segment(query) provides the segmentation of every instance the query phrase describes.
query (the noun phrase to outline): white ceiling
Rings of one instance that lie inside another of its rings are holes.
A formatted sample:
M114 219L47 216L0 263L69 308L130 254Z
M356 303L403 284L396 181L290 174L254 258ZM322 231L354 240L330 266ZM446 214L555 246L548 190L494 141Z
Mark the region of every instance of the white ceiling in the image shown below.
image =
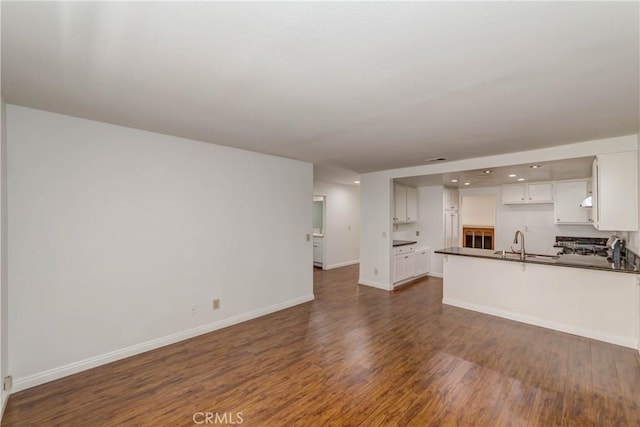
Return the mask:
M535 163L457 172L453 173L437 174L409 177L395 180L398 182L414 186L425 186L442 185L461 188L470 188L496 186L504 184L565 180L588 178L592 176L592 165L594 157L577 158ZM521 178L525 181L517 181ZM468 181L469 185L465 185Z
M362 172L418 165L428 158L444 156L451 160L525 150L639 132L639 3L631 2L224 2L2 2L2 92L6 102L312 162L321 166Z

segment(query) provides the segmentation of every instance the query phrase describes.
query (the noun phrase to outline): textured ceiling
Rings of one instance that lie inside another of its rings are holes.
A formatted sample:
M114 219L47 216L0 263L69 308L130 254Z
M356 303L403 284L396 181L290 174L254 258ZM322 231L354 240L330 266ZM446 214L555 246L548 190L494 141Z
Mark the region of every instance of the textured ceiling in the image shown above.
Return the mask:
M423 164L427 158L444 156L451 160L525 150L639 132L639 2L370 2L229 3L195 2L2 2L2 92L6 102L312 162L318 165L363 172Z

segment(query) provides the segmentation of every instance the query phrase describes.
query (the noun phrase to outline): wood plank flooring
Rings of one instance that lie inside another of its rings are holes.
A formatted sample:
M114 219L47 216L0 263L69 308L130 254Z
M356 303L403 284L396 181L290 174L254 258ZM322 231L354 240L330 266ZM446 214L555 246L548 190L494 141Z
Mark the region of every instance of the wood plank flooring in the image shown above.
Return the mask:
M358 266L327 271L315 270L315 301L94 369L11 395L2 426L35 425L58 426L186 426L205 421L253 426L438 426L447 425L472 426L605 426L640 426L640 356L633 350L443 305L441 279L430 278L392 293L357 285Z

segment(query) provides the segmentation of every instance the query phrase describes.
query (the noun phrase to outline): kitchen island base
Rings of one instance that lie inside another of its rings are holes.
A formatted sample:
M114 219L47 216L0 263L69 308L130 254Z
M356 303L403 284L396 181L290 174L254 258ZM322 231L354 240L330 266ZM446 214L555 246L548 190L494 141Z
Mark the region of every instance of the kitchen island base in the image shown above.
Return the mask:
M628 347L638 349L640 330L640 288L637 274L623 274L604 271L487 259L452 255L444 255L443 303L479 312Z

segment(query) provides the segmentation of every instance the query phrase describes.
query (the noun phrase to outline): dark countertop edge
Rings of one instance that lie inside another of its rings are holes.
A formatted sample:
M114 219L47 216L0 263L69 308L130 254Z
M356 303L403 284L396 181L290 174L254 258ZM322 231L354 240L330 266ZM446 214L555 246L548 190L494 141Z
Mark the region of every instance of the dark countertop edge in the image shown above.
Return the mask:
M408 241L394 240L393 243L393 247L404 246L406 245L417 244L417 241Z
M552 263L543 261L531 260L524 260L508 258L503 258L498 255L493 255L495 256L467 253L458 253L450 251L446 248L444 249L434 251L434 253L438 254L470 257L501 261L534 264L541 265L565 267L573 268L594 270L617 273L640 274L640 271L622 269L606 268L581 264L576 264L557 262Z

